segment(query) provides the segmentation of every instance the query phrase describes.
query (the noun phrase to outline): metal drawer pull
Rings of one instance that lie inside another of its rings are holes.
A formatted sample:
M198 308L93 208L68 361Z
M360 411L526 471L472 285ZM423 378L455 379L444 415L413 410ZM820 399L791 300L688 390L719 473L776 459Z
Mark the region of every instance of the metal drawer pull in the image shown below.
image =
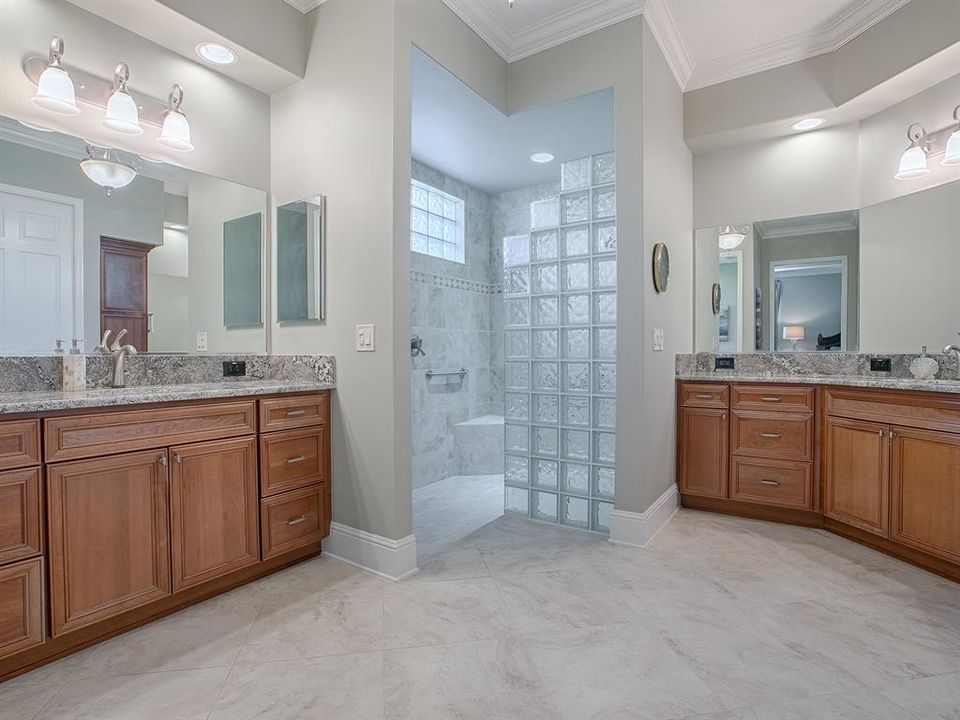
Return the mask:
M697 394L696 397L698 399L712 399L714 396L711 394Z
M775 433L763 432L759 434L761 437L766 438L777 439L781 437L781 433Z
M775 480L765 479L761 479L759 482L762 484L772 486L777 486L781 485L781 482Z
M293 456L295 457L286 458L283 463L289 464L293 464L303 462L308 458L304 455Z
M306 516L307 515L303 514L297 518L288 521L285 523L289 526L299 524L306 521Z
M783 398L776 396L761 396L761 400L765 402L781 402Z
M305 415L306 411L303 409L298 409L294 410L288 410L283 413L287 417L297 417Z

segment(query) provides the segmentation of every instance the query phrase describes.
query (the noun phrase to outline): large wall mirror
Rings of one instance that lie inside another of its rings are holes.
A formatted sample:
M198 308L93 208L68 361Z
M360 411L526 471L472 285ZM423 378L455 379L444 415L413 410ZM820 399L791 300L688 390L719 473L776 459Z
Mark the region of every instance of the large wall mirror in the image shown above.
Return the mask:
M718 227L698 229L695 233L695 343L697 351L836 352L919 352L924 344L933 352L956 340L960 319L960 181L955 181L862 208L802 217L760 219ZM720 303L712 302L719 287Z
M277 321L281 323L310 322L323 320L325 316L324 298L325 294L325 197L318 195L299 201L278 206L276 214L277 283Z
M125 340L142 352L265 352L263 259L267 200L266 192L113 149L91 146L75 136L39 130L0 115L0 264L3 273L0 288L0 353L36 354L54 351L57 340L82 340L89 353L108 329L114 335L126 328Z

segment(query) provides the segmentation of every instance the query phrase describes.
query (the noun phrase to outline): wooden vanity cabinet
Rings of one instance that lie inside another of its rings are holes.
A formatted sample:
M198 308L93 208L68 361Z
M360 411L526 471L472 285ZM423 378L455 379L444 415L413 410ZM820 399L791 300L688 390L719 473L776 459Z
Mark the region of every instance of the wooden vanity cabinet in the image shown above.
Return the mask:
M43 559L38 557L0 567L0 658L43 644L45 637L44 623L45 609L43 594Z
M823 511L826 516L884 537L888 536L889 503L890 427L884 424L828 416L824 421L823 434L824 475Z
M682 407L680 411L680 424L679 485L681 493L699 496L725 498L728 494L728 410L710 407Z

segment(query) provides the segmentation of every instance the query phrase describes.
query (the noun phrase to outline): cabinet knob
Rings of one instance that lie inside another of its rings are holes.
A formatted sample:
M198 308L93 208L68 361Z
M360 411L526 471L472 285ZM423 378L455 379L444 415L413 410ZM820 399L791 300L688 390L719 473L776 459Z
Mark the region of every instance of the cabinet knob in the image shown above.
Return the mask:
M174 460L177 464L181 464L182 462L182 458L180 454L175 454L174 456Z
M158 461L160 465L165 467L168 463L166 455L164 453L164 455L159 456Z

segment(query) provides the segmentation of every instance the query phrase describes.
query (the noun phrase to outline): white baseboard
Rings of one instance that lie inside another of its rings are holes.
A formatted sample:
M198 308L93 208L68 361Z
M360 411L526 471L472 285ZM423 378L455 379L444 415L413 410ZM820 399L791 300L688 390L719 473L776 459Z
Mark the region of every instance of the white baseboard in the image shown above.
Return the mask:
M394 581L401 580L418 573L416 540L413 534L399 540L394 540L338 523L333 522L329 537L323 542L323 554L347 563L384 578Z
M609 539L611 543L640 547L647 547L657 532L666 525L679 508L679 494L677 486L673 483L644 513L638 513L614 509L611 513L611 530Z

